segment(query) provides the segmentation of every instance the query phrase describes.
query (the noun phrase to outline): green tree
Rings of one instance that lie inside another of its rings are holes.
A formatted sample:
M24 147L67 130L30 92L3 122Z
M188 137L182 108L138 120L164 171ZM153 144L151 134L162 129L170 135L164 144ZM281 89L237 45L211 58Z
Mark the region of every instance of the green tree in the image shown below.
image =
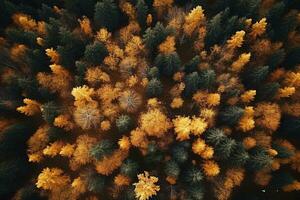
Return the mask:
M213 128L206 130L204 137L205 135L205 141L212 145L218 145L222 143L222 142L226 140L227 137L221 129Z
M157 57L155 59L154 63L159 69L162 74L170 77L176 72L178 71L181 65L181 62L179 57L177 53L175 52L171 53L166 55L162 54L157 55Z
M251 68L247 69L242 76L243 83L247 88L251 88L259 86L261 83L267 76L269 72L269 66L258 66L260 67Z
M145 29L146 25L146 21L148 13L148 7L144 0L137 0L136 8L137 20L140 26L144 29Z
M271 82L262 85L258 87L255 98L256 100L260 101L272 99L277 93L278 90L280 86L280 84L276 82Z
M90 155L95 158L95 159L100 160L104 158L104 156L106 156L112 153L113 153L114 149L115 149L114 144L109 140L105 139L103 140L102 140L91 148L90 151Z
M185 79L184 80L185 86L184 91L184 95L188 97L192 96L199 88L199 84L200 78L197 72L193 72L193 73L186 75Z
M131 129L133 121L132 123L132 121L131 117L127 115L120 115L116 120L116 125L119 131L123 133L129 131Z
M122 164L120 168L120 172L125 175L131 177L131 178L136 176L138 172L139 168L139 166L137 162L129 158L125 160Z
M184 70L186 73L190 73L194 72L198 70L198 65L200 62L200 58L197 54L197 56L193 57L189 62L184 65Z
M177 145L173 147L172 150L172 160L173 158L176 162L181 163L183 163L187 161L189 156L188 155L188 151L186 150L187 149L181 146Z
M99 28L104 27L111 31L115 30L119 25L120 15L118 8L116 4L113 0L102 0L98 2L97 2L95 6L94 19L94 21L96 29L101 29Z
M259 146L252 149L251 148L250 154L250 158L247 163L247 167L250 171L251 170L257 171L265 167L270 166L272 159L269 155L265 148Z
M184 182L190 185L199 184L202 182L203 176L203 175L200 169L199 169L194 166L191 166L187 168L183 173L183 177L182 177Z
M244 112L245 111L241 108L236 106L228 106L220 111L219 116L220 123L222 123L228 125L235 125L239 120L242 116Z
M103 60L108 54L108 52L106 48L103 43L99 42L95 42L95 43L87 45L84 52L84 57L85 61L95 65L97 65L101 64Z
M202 88L206 89L210 89L214 86L215 78L216 80L216 75L214 71L215 70L210 69L206 69L208 70L205 70L201 72L200 71L199 78L199 87Z
M176 161L172 160L169 160L171 161L167 161L165 164L164 171L168 177L169 176L176 178L178 177L180 172L180 168Z
M152 79L151 79L147 85L146 89L146 93L148 97L158 97L162 94L163 90L163 86L160 80L159 80L155 78L154 78Z

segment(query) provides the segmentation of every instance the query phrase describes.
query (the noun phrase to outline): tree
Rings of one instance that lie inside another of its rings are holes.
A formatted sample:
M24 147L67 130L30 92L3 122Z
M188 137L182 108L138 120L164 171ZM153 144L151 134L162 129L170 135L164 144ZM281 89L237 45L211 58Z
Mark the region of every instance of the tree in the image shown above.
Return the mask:
M140 26L144 29L146 28L146 23L148 12L148 7L144 0L137 0L136 8L137 20Z
M269 72L269 66L258 66L260 67L251 68L247 69L242 76L243 83L247 88L251 88L259 86L261 83L267 76Z
M155 64L159 69L162 74L170 77L171 76L176 72L179 70L181 63L180 59L177 53L175 52L168 54L160 54L156 57L154 62Z
M187 168L183 173L183 181L189 185L193 185L200 184L202 182L203 176L203 175L200 169L199 169L194 166L191 166Z
M188 157L189 157L188 152L189 151L185 150L187 149L181 146L177 145L173 147L171 151L172 153L172 158L176 161L181 164L187 161Z
M197 54L196 56L192 58L189 62L184 65L184 70L186 73L190 73L194 72L198 70L198 65L200 62L200 58Z
M165 163L164 170L167 176L170 176L176 178L178 177L180 172L180 168L178 164L175 162L177 161L171 160L169 161L168 161Z
M193 73L186 75L184 82L185 83L184 94L185 96L189 97L191 96L198 90L199 86L200 78L197 72L193 72Z
M146 93L148 97L158 97L162 94L163 90L163 86L161 82L161 81L156 78L154 78L150 80L147 85L146 89Z
M160 190L160 186L156 185L157 181L158 183L158 178L154 176L150 176L148 172L146 170L144 173L140 174L138 174L138 182L137 182L133 184L135 187L134 191L135 191L136 198L140 200L148 200L150 197L155 196L156 196L158 191Z
M70 183L70 178L66 175L64 175L62 170L58 168L44 168L42 172L39 174L38 179L36 183L37 188L41 188L45 190L55 191L56 190L61 190Z
M105 139L103 140L102 140L98 143L91 147L93 148L90 149L90 153L96 160L100 160L102 159L106 156L113 153L114 149L114 144L109 140Z
M207 69L209 70L205 70L201 72L200 71L199 78L199 87L206 89L210 89L213 88L215 82L216 76L216 75L214 71L215 70Z
M93 42L95 43L86 46L84 53L84 57L86 61L90 63L95 65L100 64L101 64L103 60L108 54L106 47L100 42Z
M126 115L120 115L116 120L116 125L119 131L123 133L129 131L132 126L132 118L131 120L130 116Z
M175 133L177 134L176 139L180 141L186 140L190 138L191 128L191 119L188 117L177 116L176 118L172 120L174 127Z
M236 143L234 139L226 138L217 145L215 147L216 156L222 160L225 160L230 158L236 146Z
M205 137L205 141L209 143L210 144L215 145L215 146L220 144L224 141L225 141L227 137L226 136L222 130L220 129L214 128L210 128L212 129L208 129L205 133L204 135Z
M235 125L243 115L244 111L242 108L235 106L228 106L220 111L219 116L220 122L224 124L231 125Z
M104 0L100 1L95 4L94 21L97 30L104 27L108 29L109 31L113 31L114 30L119 26L120 16L118 8L116 4L113 0Z
M125 160L122 164L120 168L120 172L123 174L132 178L135 177L139 169L139 166L137 162L129 158Z
M280 86L280 84L276 82L271 82L269 83L264 84L260 86L259 86L257 90L257 94L255 98L256 100L260 101L272 99L277 93L278 90Z
M252 149L250 153L250 157L246 165L249 170L253 170L256 171L261 170L261 169L270 165L272 161L272 159L264 148L260 147L256 147Z
M188 35L189 36L191 36L194 32L201 24L205 19L204 12L204 11L201 6L196 6L198 7L193 8L187 16L185 16L185 22L183 26L184 33Z
M105 186L105 181L106 183L105 177L93 171L89 171L87 175L86 176L87 185L87 189L91 192L99 193L102 192Z

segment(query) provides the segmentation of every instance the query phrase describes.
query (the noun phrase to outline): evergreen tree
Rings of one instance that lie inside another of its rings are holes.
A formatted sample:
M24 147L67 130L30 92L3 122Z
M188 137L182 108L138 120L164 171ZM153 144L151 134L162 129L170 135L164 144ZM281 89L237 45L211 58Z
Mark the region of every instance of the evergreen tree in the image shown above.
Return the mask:
M220 123L222 123L228 125L235 125L239 120L242 116L244 112L245 111L241 108L236 106L228 106L220 111L219 116Z
M184 65L184 70L186 73L190 73L194 72L198 70L198 65L200 62L200 58L197 54L197 56L193 57L189 62Z
M259 170L270 165L272 161L272 159L264 148L259 146L252 149L251 148L250 154L250 158L247 163L247 168L250 170L258 171Z
M132 126L132 118L131 120L130 116L126 115L120 115L116 120L116 125L119 131L123 133L129 131Z
M282 136L294 137L299 138L299 134L298 134L300 130L300 117L284 116L283 116L279 130Z
M146 21L148 13L148 7L144 0L137 0L136 8L137 20L140 26L144 29L146 26Z
M256 100L260 101L272 99L277 93L278 90L280 86L280 84L276 82L272 82L264 84L259 87L258 87L255 98Z
M94 44L87 45L84 52L84 57L86 61L92 64L97 65L101 64L103 60L107 55L108 53L106 48L103 44L99 42L95 42Z
M202 200L204 197L203 185L201 184L195 184L191 186L188 186L186 190L187 192L188 198L190 198L192 200Z
M139 168L139 167L138 163L133 160L129 158L125 160L122 164L120 168L120 172L123 174L132 178L136 176L138 172Z
M269 66L271 71L277 68L284 60L286 55L284 49L280 49L271 54L267 61L267 65Z
M236 144L238 145L236 145L234 150L232 154L232 162L233 160L232 164L236 166L242 166L246 164L249 159L249 155L247 151L245 149L243 145L244 144L238 143Z
M272 177L270 184L271 187L275 189L280 189L285 186L293 183L295 180L290 173L285 172L281 171L274 173L274 175Z
M184 82L185 83L184 94L184 95L188 97L193 95L199 88L199 84L200 78L197 72L193 72L193 73L186 75Z
M163 54L160 54L156 57L154 62L155 64L159 69L161 73L165 75L170 77L176 72L177 72L180 67L181 63L180 59L177 53L175 52L165 55Z
M167 161L165 164L164 170L167 176L170 176L176 178L178 177L180 172L180 168L178 164L173 160L169 160L171 161Z
M199 75L199 87L202 88L206 89L210 89L214 86L215 78L216 80L216 75L214 71L214 70L209 69L207 70L202 71Z
M155 78L154 78L152 79L151 79L147 85L146 92L147 96L150 97L158 97L162 94L163 90L163 86L160 80L159 80Z
M217 157L222 160L225 160L231 157L231 155L235 149L237 144L236 143L234 139L226 138L217 145L216 144L215 150Z
M206 131L204 137L205 135L205 141L215 146L216 145L218 145L225 141L227 138L223 131L220 129L215 128L211 128Z
M242 77L243 83L247 88L251 88L259 86L261 83L267 76L269 72L269 66L262 66L254 68L249 68L247 71L246 69Z
M78 16L79 17L84 15L89 17L90 18L94 17L93 16L94 6L97 1L98 0L87 0L83 1L79 0L65 0L64 3L65 6L68 11L72 12Z
M102 140L97 144L93 146L90 150L90 155L96 159L99 160L103 159L105 155L106 156L112 153L113 153L114 149L114 144L109 140L105 139L103 140Z
M148 69L147 74L150 79L154 79L154 78L158 79L160 75L159 70L157 67L152 67Z
M292 152L288 149L285 147L275 143L273 143L272 146L272 148L276 150L278 154L277 153L276 157L282 159L287 159L294 155L293 152Z
M199 169L194 166L191 166L187 168L183 173L183 178L182 176L183 181L189 185L193 185L200 184L202 182L203 176L203 175L200 169Z
M103 191L105 186L105 176L103 176L95 172L89 172L89 174L87 176L87 187L88 191L92 192L99 193Z
M42 116L45 121L50 124L52 124L56 116L57 117L60 113L61 112L59 107L58 106L55 102L51 101L52 102L48 102L42 105Z
M113 0L102 0L98 2L97 2L95 6L94 18L94 22L96 27L96 29L101 29L99 28L104 27L111 31L115 30L119 25L119 20L120 14L118 8L116 4Z
M172 157L176 162L181 163L185 163L183 162L187 161L188 157L188 152L184 147L177 145L173 147L172 150Z

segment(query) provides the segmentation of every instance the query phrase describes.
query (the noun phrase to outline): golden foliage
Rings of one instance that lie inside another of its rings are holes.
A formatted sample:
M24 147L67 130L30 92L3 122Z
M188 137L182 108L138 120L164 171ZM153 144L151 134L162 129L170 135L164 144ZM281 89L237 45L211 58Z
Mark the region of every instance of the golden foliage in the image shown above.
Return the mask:
M250 61L251 53L244 53L242 54L241 54L237 60L232 63L231 67L232 71L236 72L240 72L246 64Z
M63 146L62 147L59 153L61 156L70 157L73 155L75 148L74 150L75 146L76 145L69 144L67 144Z
M80 25L80 27L83 33L87 35L91 35L93 34L92 31L90 20L85 16L83 16L83 19L78 19L78 21Z
M241 47L244 41L245 31L241 30L243 31L238 31L235 33L236 34L232 36L231 39L227 40L227 44L228 48L233 49L238 48L236 47Z
M146 133L143 131L137 128L137 129L131 131L130 140L132 145L136 147L139 147L145 149L147 148L149 142L146 136Z
M266 23L266 18L262 18L259 22L257 22L252 25L252 29L250 33L250 37L251 35L253 38L257 38L256 37L261 35L266 31L267 21Z
M85 79L89 84L94 85L102 82L107 83L111 81L110 78L110 76L106 73L101 70L100 67L97 67L93 68L88 68L85 74Z
M149 27L152 23L152 16L153 15L149 14L147 16L146 22Z
M249 106L245 108L244 113L244 114L239 121L239 128L244 132L246 132L252 130L255 126L255 122L253 116L254 118L254 112L253 107Z
M208 146L206 146L204 150L201 154L200 156L204 159L211 159L213 157L214 153L214 149L212 147Z
M17 61L20 60L20 57L24 56L26 52L28 49L25 45L21 44L16 44L18 45L14 45L10 50L10 56L13 60Z
M170 107L174 109L182 107L183 103L184 102L182 98L179 98L177 97L173 99L170 106L172 106Z
M278 95L280 98L284 98L289 97L294 94L296 90L295 87L283 87L285 88L280 88L278 91Z
M220 104L220 95L217 93L210 93L209 95L208 93L207 100L207 105L211 107L214 106L216 106Z
M248 103L254 100L256 94L256 90L247 90L249 91L245 91L241 96L242 103L243 102Z
M102 160L95 162L96 170L99 174L106 175L106 176L109 175L115 170L122 165L123 160L128 156L128 152L126 151L120 150L116 150L113 154L108 157L104 157Z
M203 170L205 175L210 177L212 176L216 176L220 173L220 169L217 163L211 160L208 160L204 162L202 166Z
M153 5L153 6L157 8L162 7L168 7L172 5L173 1L174 0L154 0Z
M150 109L148 112L144 113L140 116L139 122L141 130L144 131L150 136L161 137L172 127L172 125L170 121L164 113L163 113L158 109Z
M131 146L130 138L126 136L123 136L120 140L119 138L118 144L120 149L123 150L129 150Z
M116 177L115 175L114 182L117 186L127 186L129 185L131 181L130 178L124 175L120 174L119 173Z
M89 103L76 107L76 108L73 115L74 115L74 120L78 126L79 125L83 130L87 130L93 128L97 128L100 122L100 117L101 115L99 109L97 108L97 104L93 103ZM84 98L83 93L81 96L77 96L77 97ZM81 94L77 94L75 95L79 95ZM85 97L88 98L88 96Z
M263 186L267 186L269 183L272 177L269 171L263 170L256 172L255 175L254 182L259 185Z
M175 178L171 176L167 176L166 179L167 182L172 185L175 185L177 181L176 178Z
M106 120L105 120L101 122L100 125L100 129L103 131L107 131L111 128L111 124L110 121Z
M208 125L206 121L202 118L197 117L193 117L190 125L191 132L196 136L198 136L205 132L206 128L207 130Z
M199 138L198 139L194 141L192 145L192 149L193 153L198 154L196 155L201 155L201 153L205 150L206 146L205 141Z
M285 77L284 84L291 87L296 87L296 88L300 87L300 72L292 72L290 71L286 73Z
M274 103L259 103L255 109L255 114L256 118L255 123L261 127L269 129L273 131L277 130L277 129L279 125L281 116L280 109L278 105Z
M172 120L174 127L175 133L177 134L176 139L180 141L186 140L190 138L191 128L191 119L189 117L177 116L176 118Z
M96 37L96 39L102 42L106 43L111 37L111 33L106 30L108 29L104 28L102 28L97 32Z
M134 7L131 3L127 2L122 2L121 0L121 4L120 7L123 12L126 13L126 14L129 18L129 20L134 20L136 17L136 11Z
M281 189L283 189L283 191L288 192L295 191L299 191L300 189L300 182L295 180L296 181L292 181L294 182L290 184L285 186Z
M46 147L47 144L49 139L48 138L48 134L49 126L45 125L44 126L40 126L36 131L29 139L27 142L27 143L29 150L27 150L31 153L34 153L39 151Z
M47 156L53 157L59 154L61 150L64 145L64 143L60 141L55 141L55 142L49 145L43 150L43 154Z
M70 179L68 176L64 175L62 170L58 168L44 168L42 172L39 174L38 179L36 184L37 188L41 188L47 190L60 190L68 184L69 184L70 180Z
M45 50L47 56L51 59L50 61L57 64L59 61L60 57L57 51L52 48L49 49L49 48Z
M54 120L54 121L53 125L64 129L67 131L69 131L73 129L74 128L74 124L75 123L71 122L71 116L67 115L61 115L57 116Z
M42 161L43 159L44 158L42 153L40 152L35 152L37 153L28 154L28 161L31 162L38 163Z
M133 36L126 45L125 48L125 53L129 56L135 57L136 56L142 52L144 48L143 43L141 37L137 36Z
M17 13L13 15L12 18L15 24L16 24L26 30L28 30L35 31L37 28L37 22L28 15L21 13Z
M175 41L175 37L173 36L168 36L165 41L160 44L158 48L160 53L165 54L169 54L175 51L176 51L175 44L176 44Z
M85 192L87 188L86 187L86 183L81 179L83 178L79 177L75 179L74 179L72 183L71 184L72 189L76 192L75 193L81 194Z
M250 137L247 137L243 139L243 145L245 148L246 149L250 149L254 147L255 145L256 147L256 140L254 138Z
M282 112L296 117L300 117L300 103L286 103L281 106L281 110Z
M183 26L184 33L188 35L189 36L191 36L196 29L205 21L204 11L201 6L196 6L198 7L193 8L189 14L185 17L185 22Z
M148 200L150 197L155 196L160 189L161 188L157 185L155 184L158 182L158 178L153 176L149 176L149 174L147 171L143 171L145 172L141 174L138 174L138 182L133 184L135 187L135 194L137 199L142 200Z
M74 97L76 102L77 101L92 101L92 98L91 97L94 93L94 89L92 88L87 87L89 86L84 85L82 86L78 86L80 87L73 88L71 93Z
M24 104L26 104L25 106L21 106L17 108L17 112L18 111L21 113L23 113L28 116L31 116L41 112L41 110L40 106L41 106L37 101L29 99L30 98L26 98L23 100Z

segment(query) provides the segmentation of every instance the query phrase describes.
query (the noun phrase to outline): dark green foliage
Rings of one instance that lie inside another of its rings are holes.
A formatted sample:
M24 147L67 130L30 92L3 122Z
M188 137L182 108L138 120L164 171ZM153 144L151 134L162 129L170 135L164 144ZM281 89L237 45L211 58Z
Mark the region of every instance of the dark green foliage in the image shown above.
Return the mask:
M2 0L4 1L0 1L0 26L1 30L4 30L4 26L5 27L10 23L11 19L11 15L16 9L16 8L11 2L7 0Z
M143 37L146 46L152 54L157 49L158 45L162 43L166 38L166 37L172 33L172 30L168 28L166 28L159 22L157 22L154 28L147 28Z
M86 1L78 0L65 0L64 3L65 6L68 11L75 13L78 17L85 15L89 17L89 18L93 17L94 10L94 6L97 1L98 0L84 0Z
M61 23L56 19L52 18L50 18L48 23L46 25L46 29L45 44L46 42L45 46L50 48L51 47L57 46L60 40L59 36L58 32L59 34L60 27L62 27Z
M48 58L43 50L39 49L35 49L33 50L29 50L27 51L27 55L26 60L32 71L34 73L45 71L49 69L49 65Z
M102 140L91 148L90 151L90 155L96 159L99 160L103 159L104 157L109 155L109 154L113 153L114 149L114 144L109 140L105 139L103 140Z
M269 155L267 151L262 147L255 147L255 148L251 150L250 154L250 158L247 163L247 167L249 170L253 170L256 171L261 169L270 165L272 161L272 159Z
M180 168L178 164L175 161L171 160L169 162L168 160L165 164L164 170L167 176L170 176L176 178L178 177L180 172Z
M244 112L245 111L241 108L236 106L228 106L220 111L219 115L219 119L220 123L222 123L228 125L235 125L239 120L242 116Z
M108 53L106 48L103 44L99 42L95 42L94 44L87 45L84 52L84 57L86 61L92 64L97 65L101 64L104 58L105 57L106 57Z
M30 124L14 124L1 131L2 131L0 135L0 158L2 159L14 156L19 156L26 155L26 152L23 150L27 148L26 142L28 138L29 138L33 131L33 127L30 126Z
M150 142L148 145L147 150L147 154L144 159L147 166L151 166L156 164L163 160L163 155L162 153L158 147L156 143L157 142Z
M157 78L159 78L160 75L159 70L157 67L152 67L148 69L147 74L150 79Z
M54 18L58 16L56 14L51 7L43 3L41 9L38 10L39 18L42 20L47 21L51 18Z
M172 157L176 162L181 163L185 163L183 162L187 161L188 157L188 152L184 147L177 145L178 146L174 146L172 149Z
M132 126L132 122L133 123L131 118L129 117L131 116L125 115L120 115L116 120L116 125L119 131L123 133L129 131Z
M105 176L103 176L95 172L92 172L88 174L87 179L87 187L88 191L98 193L102 192L105 186Z
M215 78L216 80L216 75L214 71L215 70L210 69L206 69L208 70L205 70L201 72L200 71L199 78L199 87L205 89L209 89L213 87L214 86Z
M58 140L64 139L67 135L67 134L64 130L64 129L54 126L50 126L47 132L49 142L54 142Z
M236 143L234 139L226 138L217 145L216 144L215 150L217 157L222 160L226 160L226 159L230 158L231 155L235 149L236 145Z
M194 184L196 185L188 186L188 188L186 189L188 197L189 198L192 200L202 200L204 197L203 185L201 184Z
M286 7L284 2L282 1L280 2L278 2L272 6L270 10L268 12L267 17L267 21L271 24L275 24L277 22L281 21L281 19L283 16L286 10Z
M299 117L285 116L284 116L281 121L281 126L280 124L279 132L280 132L282 136L295 137L299 138L299 134L298 134L300 130L300 119Z
M251 88L259 86L261 83L267 76L269 72L269 66L259 66L261 67L251 68L247 69L249 70L245 70L244 74L242 76L243 83L247 88Z
M278 154L277 153L276 158L286 159L291 157L292 155L293 157L293 152L292 152L288 149L285 147L275 143L273 145L272 143L272 148L276 150Z
M220 144L224 141L225 141L227 137L221 129L213 128L209 129L205 132L205 141L209 143L210 144L215 146Z
M40 200L45 199L41 197L38 190L34 184L29 184L31 185L26 185L25 187L21 188L22 189L18 192L19 194L20 200Z
M57 117L60 113L61 112L59 107L55 102L51 101L51 102L46 103L42 105L42 116L45 121L50 124L52 124L56 116Z
M199 83L200 79L199 76L197 72L193 72L193 73L186 75L185 79L184 80L185 86L184 91L184 95L188 97L192 96L199 88Z
M248 153L245 149L242 143L239 143L236 145L231 157L233 162L232 163L233 165L238 166L243 166L247 162L249 158L249 154Z
M296 47L291 49L287 52L287 54L286 58L283 64L284 67L288 69L290 69L295 66L299 64L300 64L300 47Z
M6 36L9 40L13 42L22 44L27 45L30 47L32 47L36 46L36 37L37 37L36 33L29 31L19 29L15 28L10 28L6 29Z
M183 178L182 176L183 181L189 185L196 184L200 184L202 182L203 176L203 175L200 169L199 169L194 166L192 166L188 168L183 172Z
M147 85L146 89L146 93L148 97L158 97L162 94L163 90L163 86L160 80L159 80L155 78L154 78L152 79L151 79Z
M246 0L248 1L242 0L237 0L239 1L232 0L233 10L232 12L239 15L240 16L248 18L257 19L260 4L261 4L261 0Z
M193 57L188 63L184 65L184 70L186 73L190 73L194 72L198 70L198 65L200 62L200 58L197 54L197 56Z
M146 26L146 21L148 13L148 7L145 2L144 0L137 0L136 8L137 20L139 24L142 28L145 28Z
M121 175L122 174L123 174L132 178L136 176L138 172L139 167L138 163L130 159L126 159L122 164L120 168Z
M9 195L8 194L13 192L23 183L25 178L26 178L29 168L28 162L24 159L20 159L19 158L11 160L7 160L0 162L0 196L4 199L5 195Z
M276 94L280 86L280 84L276 82L270 82L272 83L268 83L264 84L258 88L256 94L255 99L259 101L265 100L269 100L273 98Z
M275 69L283 62L286 55L284 49L280 49L278 50L271 54L272 55L268 58L267 63L268 67L269 66L271 71Z
M222 18L223 12L220 12L211 19L208 24L207 29L207 33L205 39L205 45L208 50L211 46L212 46L217 43L221 40L222 32Z
M118 8L116 4L113 0L102 0L98 2L97 2L95 6L94 19L94 21L96 29L101 29L99 28L104 27L111 31L115 30L119 25L120 15Z
M295 180L292 176L292 175L286 172L280 171L281 172L277 172L273 174L270 184L271 187L275 189L281 189L281 188L294 182Z
M165 55L160 53L155 59L154 63L159 69L162 74L170 77L176 72L177 72L180 67L181 63L180 59L177 53L175 52Z

